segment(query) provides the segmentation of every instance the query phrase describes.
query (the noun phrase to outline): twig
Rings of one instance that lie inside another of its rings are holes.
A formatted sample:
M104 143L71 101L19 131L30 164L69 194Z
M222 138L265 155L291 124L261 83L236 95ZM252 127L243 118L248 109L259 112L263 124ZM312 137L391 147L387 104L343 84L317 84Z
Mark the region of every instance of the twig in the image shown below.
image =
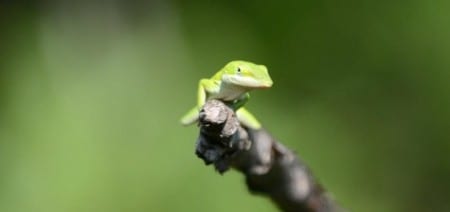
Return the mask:
M339 207L317 182L308 168L294 153L278 142L264 129L256 130L252 130L244 128L240 125L235 115L234 111L222 102L217 100L209 100L203 107L200 113L199 118L200 133L196 147L196 153L207 165L213 164L216 170L222 174L231 167L241 172L245 175L247 187L251 193L265 195L269 196L276 205L283 211L296 211L321 212L342 211Z

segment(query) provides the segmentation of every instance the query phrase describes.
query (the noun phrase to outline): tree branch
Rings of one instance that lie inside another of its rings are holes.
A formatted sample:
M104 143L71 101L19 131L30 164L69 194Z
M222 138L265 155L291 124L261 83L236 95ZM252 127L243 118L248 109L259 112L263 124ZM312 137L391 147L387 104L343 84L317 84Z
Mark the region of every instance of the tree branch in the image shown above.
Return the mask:
M256 130L246 129L241 126L235 115L234 111L227 106L223 102L216 100L209 100L203 107L199 116L200 135L197 141L196 149L196 153L207 165L213 164L216 170L222 174L231 167L245 174L247 187L251 193L269 196L276 205L283 211L326 212L335 211L342 211L339 207L316 181L311 172L304 163L290 150L277 141L264 129Z

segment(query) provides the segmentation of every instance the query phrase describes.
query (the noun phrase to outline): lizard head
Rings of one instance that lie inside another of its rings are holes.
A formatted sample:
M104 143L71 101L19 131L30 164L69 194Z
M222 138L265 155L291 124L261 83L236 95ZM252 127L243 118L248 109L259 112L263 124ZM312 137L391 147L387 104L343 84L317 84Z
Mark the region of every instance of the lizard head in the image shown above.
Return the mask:
M248 88L252 89L261 88L269 88L274 84L269 74L267 69L265 65L260 65L249 62L237 60L238 61L232 61L227 64L222 70L223 71L222 80L227 83L234 84L234 85Z

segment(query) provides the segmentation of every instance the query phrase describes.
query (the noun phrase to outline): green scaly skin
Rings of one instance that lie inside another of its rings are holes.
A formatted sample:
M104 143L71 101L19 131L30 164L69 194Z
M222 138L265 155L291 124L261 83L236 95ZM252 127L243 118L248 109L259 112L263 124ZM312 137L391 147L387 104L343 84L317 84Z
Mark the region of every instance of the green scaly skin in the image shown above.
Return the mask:
M269 88L274 84L268 73L267 68L263 65L259 65L249 62L238 60L236 61L232 61L227 64L212 77L208 79L202 79L199 81L197 101L197 106L190 110L186 115L182 117L181 122L184 125L189 125L197 122L199 111L206 101L210 99L217 99L229 103L235 110L239 121L245 126L252 129L260 129L262 124L248 111L243 107L248 100L250 96L248 92L252 90Z

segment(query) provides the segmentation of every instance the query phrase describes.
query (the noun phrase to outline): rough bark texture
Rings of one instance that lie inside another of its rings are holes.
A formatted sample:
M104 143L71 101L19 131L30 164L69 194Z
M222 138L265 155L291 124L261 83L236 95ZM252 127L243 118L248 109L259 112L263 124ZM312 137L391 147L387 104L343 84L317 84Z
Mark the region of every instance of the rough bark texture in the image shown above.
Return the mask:
M222 102L217 100L210 100L205 104L200 113L199 118L200 133L196 147L196 153L207 165L213 164L216 170L222 174L231 167L241 172L245 175L247 187L251 193L265 195L269 197L282 211L304 211L319 212L342 211L332 199L317 182L308 168L293 152L278 142L264 129L256 130L251 130L243 128L239 123L232 109L231 109Z

